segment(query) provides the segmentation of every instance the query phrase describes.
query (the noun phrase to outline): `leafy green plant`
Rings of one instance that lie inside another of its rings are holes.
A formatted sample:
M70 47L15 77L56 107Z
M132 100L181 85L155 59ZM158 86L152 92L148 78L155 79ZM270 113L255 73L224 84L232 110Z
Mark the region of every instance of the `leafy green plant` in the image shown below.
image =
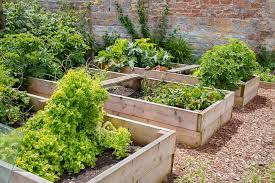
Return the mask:
M266 47L260 46L260 50L258 54L257 55L257 61L262 67L267 68L271 70L275 70L275 51L268 51Z
M163 104L170 106L193 110L201 110L205 109L214 103L218 101L223 99L225 95L223 92L216 90L212 89L212 90L204 88L200 86L188 86L183 84L167 83L163 83L161 82L153 85L149 84L145 79L142 84L142 92L145 100L156 103Z
M192 52L192 48L182 36L178 36L175 34L173 34L165 41L164 48L166 50L173 55L173 57L172 62L177 63L185 64L189 64L193 63Z
M25 92L21 92L11 87L14 86L17 81L17 80L11 77L9 72L4 66L0 64L0 123L6 124L9 125L13 125L16 123L23 123L29 115L27 111L28 110L29 100L26 93Z
M63 27L58 29L55 33L49 40L49 52L53 54L57 61L64 71L67 71L68 69L77 67L82 65L86 62L85 55L89 48L87 44L85 42L82 36L82 35L75 31L75 29L68 27Z
M271 73L271 71L272 70L268 69L260 68L262 69L257 69L259 70L255 71L255 75L258 75L260 77L261 81L270 82L271 82L275 83L275 75Z
M161 48L157 49L155 44L150 42L150 39L136 39L134 43L129 40L125 39L117 39L114 45L110 46L106 50L100 51L97 58L97 62L108 65L108 68L112 70L119 70L126 66L130 66L131 68L135 67L140 67L144 68L148 67L152 68L152 67L160 65L161 66L170 67L171 65L170 61L172 57L169 53Z
M0 63L3 63L7 68L11 70L14 77L23 80L27 76L32 76L42 78L47 78L52 79L60 76L62 72L61 73L61 68L59 64L57 64L55 58L53 54L48 52L48 49L43 40L29 33L24 33L20 34L13 34L15 35L9 34L4 37L6 38L0 39Z
M130 16L124 15L124 14L123 10L120 4L119 4L116 0L115 5L118 15L118 17L123 26L126 28L127 32L131 35L133 39L137 39L140 38L140 37L135 29L135 27L130 18L128 17Z
M198 72L200 75L203 83L207 86L212 86L216 88L224 89L233 90L237 89L240 84L247 81L252 78L253 74L259 65L256 61L256 57L254 52L243 42L239 40L235 39L230 39L228 44L214 46L211 50L207 51L200 59L201 66Z
M110 125L103 124L103 106L108 97L108 92L102 88L99 79L93 79L83 70L76 71L70 70L58 83L57 89L43 111L38 112L34 117L30 119L22 129L25 133L22 143L21 150L18 156L17 165L29 171L45 178L51 181L57 181L64 172L72 173L78 173L86 167L92 167L96 165L96 157L102 153L102 151L108 148L114 149L114 154L119 157L123 157L127 156L127 148L131 142L129 133L126 129L122 128L115 129L113 126L110 130Z
M151 36L150 31L148 25L148 17L145 6L144 5L144 1L142 0L138 0L137 4L137 8L139 20L139 22L141 26L140 31L144 38L150 38Z

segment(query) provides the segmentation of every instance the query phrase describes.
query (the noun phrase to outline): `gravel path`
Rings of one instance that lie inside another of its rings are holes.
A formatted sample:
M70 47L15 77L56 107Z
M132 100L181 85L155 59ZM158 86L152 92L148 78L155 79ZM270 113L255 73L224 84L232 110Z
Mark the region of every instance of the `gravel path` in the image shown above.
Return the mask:
M275 163L275 90L268 90L260 89L258 96L243 109L234 109L233 116L231 120L212 137L209 143L202 147L197 149L192 149L178 144L176 151L174 165L173 174L170 178L169 182L181 182L179 180L181 176L190 177L203 174L201 170L206 171L205 176L198 176L205 178L206 182L244 182L244 175L251 167L255 166L264 167L273 163ZM196 178L195 182L202 182Z

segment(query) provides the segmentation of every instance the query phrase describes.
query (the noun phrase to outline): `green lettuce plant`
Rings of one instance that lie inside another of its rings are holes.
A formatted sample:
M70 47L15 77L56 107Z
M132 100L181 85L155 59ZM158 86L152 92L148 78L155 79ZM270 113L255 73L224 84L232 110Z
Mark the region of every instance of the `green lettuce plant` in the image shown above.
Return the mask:
M34 117L30 119L22 129L25 134L22 143L21 150L18 156L17 165L26 170L43 177L51 181L57 181L65 171L71 174L78 173L86 167L92 167L96 165L97 158L106 148L114 149L114 154L119 157L123 157L127 156L127 148L131 142L130 138L130 134L125 128L114 128L111 124L107 125L103 122L103 106L108 97L108 92L100 86L100 79L91 79L90 75L83 70L76 71L70 70L58 83L57 89L43 111L38 112Z

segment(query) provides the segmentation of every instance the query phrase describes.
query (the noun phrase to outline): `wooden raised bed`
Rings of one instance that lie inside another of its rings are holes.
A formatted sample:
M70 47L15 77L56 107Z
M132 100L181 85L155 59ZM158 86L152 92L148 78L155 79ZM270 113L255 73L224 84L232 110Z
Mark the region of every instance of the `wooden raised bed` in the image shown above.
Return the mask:
M270 89L275 88L275 84L273 83L262 83L262 81L260 86L260 79L258 76L254 76L252 79L241 85L239 89L235 91L235 102L234 106L237 107L243 107L248 103L257 95L259 86L263 88ZM134 69L127 68L126 70L125 68L125 73L129 73L127 74L133 73L141 75L149 78L156 79L171 81L176 82L181 82L194 85L195 84L199 84L200 82L200 78L195 76L182 74L165 72L159 71L146 70L141 68L132 68Z
M271 82L268 82L260 81L260 88L266 89L270 89L275 90L275 83Z
M231 119L232 110L234 102L234 92L230 92L228 91L225 99L217 102L203 111L194 111L163 105L123 96L111 94L110 100L105 105L105 109L108 113L149 124L171 129L177 131L177 141L194 147L200 146L206 143L209 139L220 127ZM114 79L112 83L110 81L108 86L113 85L122 85L133 89L138 90L143 79L141 76L135 75L129 75L118 79ZM44 102L47 98L40 98L40 103ZM159 80L148 79L151 82L159 82ZM32 92L30 89L28 92Z
M132 136L132 140L137 144L145 146L136 152L87 182L90 183L106 183L121 182L134 183L138 182L143 183L157 183L166 180L168 174L170 174L172 170L173 160L175 147L176 137L175 131L154 126L145 124L135 121L111 115L106 115L105 120L111 122L116 127L123 127L128 129ZM27 182L34 183L48 183L49 181L18 168L13 169L12 166L4 162L0 162L0 170L4 169L12 171L11 179L11 183L23 183ZM32 101L40 100L41 97L32 95ZM37 101L32 104L36 105Z

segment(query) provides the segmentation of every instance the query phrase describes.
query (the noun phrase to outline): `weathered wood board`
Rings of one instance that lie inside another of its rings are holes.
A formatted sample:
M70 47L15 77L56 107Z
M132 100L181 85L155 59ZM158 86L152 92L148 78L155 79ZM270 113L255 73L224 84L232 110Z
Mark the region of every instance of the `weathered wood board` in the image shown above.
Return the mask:
M143 183L158 183L164 181L168 175L172 172L173 161L176 139L176 135L175 131L154 126L108 114L105 117L105 121L110 121L116 127L123 127L128 129L132 136L132 140L136 143L145 146L136 152L87 182L90 183L110 183L114 182L127 183L134 183L138 182ZM5 162L0 162L0 169L12 171L11 179L11 183L23 183L27 182L34 183L49 183L49 181L18 168L13 169L13 167ZM30 95L33 101L41 98L40 96ZM45 101L43 101L45 106ZM36 104L37 102L32 103Z
M270 89L275 90L275 83L273 82L268 82L260 81L260 88L266 89Z
M235 92L235 102L234 106L237 107L243 107L251 101L256 95L257 97L259 87L260 85L260 78L258 76L254 76L252 79L241 85L239 89L236 91Z

